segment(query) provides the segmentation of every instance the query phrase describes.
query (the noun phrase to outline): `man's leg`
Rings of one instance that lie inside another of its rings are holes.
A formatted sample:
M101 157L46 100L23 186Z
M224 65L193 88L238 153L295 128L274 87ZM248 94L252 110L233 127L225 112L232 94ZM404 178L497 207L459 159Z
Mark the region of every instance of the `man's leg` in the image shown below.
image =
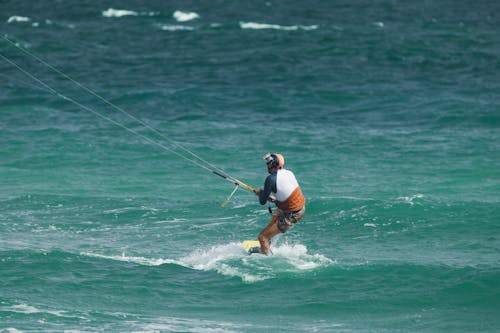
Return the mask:
M279 230L277 224L278 214L278 209L273 215L273 216L270 222L266 228L262 230L258 237L259 240L261 245L261 253L267 255L268 255L270 246L269 243L272 238L277 235L283 232ZM289 228L288 227L287 225L285 231Z

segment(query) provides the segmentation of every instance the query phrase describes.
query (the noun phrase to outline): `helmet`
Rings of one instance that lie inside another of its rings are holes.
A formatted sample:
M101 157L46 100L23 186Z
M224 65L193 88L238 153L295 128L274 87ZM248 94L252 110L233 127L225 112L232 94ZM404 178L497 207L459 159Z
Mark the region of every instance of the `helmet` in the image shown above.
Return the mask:
M281 154L277 153L273 153L273 154L268 153L263 156L263 159L266 161L268 168L272 168L276 167L280 169L284 167L284 158Z

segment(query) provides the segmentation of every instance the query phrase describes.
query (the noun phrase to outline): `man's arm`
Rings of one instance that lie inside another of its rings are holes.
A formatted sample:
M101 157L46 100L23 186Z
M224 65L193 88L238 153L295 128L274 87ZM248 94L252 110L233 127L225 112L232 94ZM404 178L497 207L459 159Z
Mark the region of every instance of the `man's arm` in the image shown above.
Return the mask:
M276 192L276 175L274 174L268 176L265 181L264 188L265 189L260 190L258 194L259 196L259 201L261 205L263 205L269 200L271 192Z

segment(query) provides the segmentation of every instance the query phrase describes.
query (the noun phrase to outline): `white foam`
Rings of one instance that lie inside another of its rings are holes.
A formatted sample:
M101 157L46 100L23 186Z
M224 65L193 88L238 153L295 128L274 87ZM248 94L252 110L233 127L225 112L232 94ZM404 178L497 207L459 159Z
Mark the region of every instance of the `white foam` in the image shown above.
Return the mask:
M283 30L287 31L306 30L313 30L318 29L318 25L304 26L301 25L285 26L274 24L261 23L249 22L239 22L241 28L244 29L253 29L257 30L264 29L268 29Z
M191 267L198 270L209 270L215 268L216 264L221 261L236 257L241 255L242 251L241 244L233 243L222 245L214 246L207 250L205 249L200 249L193 252L179 261L185 265Z
M252 274L226 263L229 259L247 256L239 243L231 243L229 244L215 246L209 249L198 249L186 256L178 260L150 258L121 255L104 255L95 253L85 252L79 253L82 255L97 258L127 262L148 266L158 266L164 264L174 264L197 270L208 271L214 270L223 275L240 277L244 282L255 282L263 279L263 277Z
M320 254L309 254L306 247L301 244L291 244L272 245L272 256L254 255L250 256L241 248L241 243L231 242L232 243L213 246L209 248L198 248L187 255L177 260L171 259L160 259L120 255L106 255L84 252L81 255L112 260L127 262L148 266L156 266L164 264L174 264L197 270L206 271L215 271L225 276L236 277L240 278L242 281L251 283L268 279L273 277L283 272L311 270L332 264L334 261Z
M185 12L177 10L173 13L173 17L179 22L185 22L190 21L196 19L200 17L199 14L198 14L194 12Z
M133 16L137 16L138 14L137 12L128 10L116 9L110 8L102 12L102 16L110 18L110 17L114 17Z
M213 270L223 275L233 277L237 277L246 282L254 282L264 280L272 276L261 272L256 273L252 266L253 265L245 265L248 255L242 248L240 243L236 243L232 243L214 246L209 249L198 249L187 256L179 260L182 265L188 267L199 270L209 271Z
M40 313L41 311L35 307L24 304L20 304L18 305L14 305L9 308L4 308L4 310L10 310L14 312L20 313L31 314L36 313Z
M175 25L161 25L160 28L161 30L168 31L190 31L194 30L194 28L189 26Z
M20 16L11 16L7 21L7 23L20 22L28 22L32 20L28 17Z
M9 307L5 307L1 308L3 311L7 311L26 314L31 314L44 313L53 315L59 317L72 317L67 315L66 315L64 311L46 310L42 310L32 306L25 304L17 304L19 305L14 305Z
M413 201L413 200L422 198L425 196L422 194L415 194L415 195L404 197L399 197L396 199L401 200L411 205L412 205L416 204Z
M128 322L132 329L131 332L180 332L203 333L230 333L241 332L241 325L237 325L232 323L201 319L197 319L174 317L160 317L151 319L152 322Z
M225 245L215 246L208 250L197 250L179 261L186 266L201 270L215 270L220 273L227 276L232 276L241 278L245 282L254 282L264 280L277 275L280 271L301 270L311 270L323 266L332 264L334 261L320 254L308 255L306 246L300 244L288 245L290 244L274 245L272 248L272 256L255 255L249 256L241 249L241 244L237 243L231 243ZM237 260L234 264L230 262L232 258Z
M334 263L334 261L320 254L308 254L307 247L301 244L295 244L291 245L287 244L283 244L272 248L273 256L281 257L286 259L286 261L294 267L299 270L311 270L320 267L329 265Z
M20 333L24 332L15 328L11 327L12 328L6 328L6 331L9 333Z
M126 256L125 254L119 255L105 255L94 253L87 252L83 252L79 254L82 255L97 258L113 260L127 262L134 263L147 266L158 266L164 264L179 264L179 262L174 260L166 259L144 258L145 257Z

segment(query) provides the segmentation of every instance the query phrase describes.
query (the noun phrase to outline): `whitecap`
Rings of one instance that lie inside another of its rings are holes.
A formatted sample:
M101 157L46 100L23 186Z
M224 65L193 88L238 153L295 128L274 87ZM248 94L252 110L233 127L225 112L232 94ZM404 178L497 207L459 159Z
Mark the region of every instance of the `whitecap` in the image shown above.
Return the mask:
M127 256L123 253L122 255L104 255L95 253L87 252L81 252L80 255L97 258L112 260L127 262L133 263L146 266L158 266L164 264L178 264L180 263L174 260L165 259L147 258L143 257Z
M6 307L0 308L4 311L8 311L17 313L30 314L44 313L53 315L59 317L61 317L70 318L71 316L66 315L64 311L49 310L45 310L39 309L33 306L28 305L23 303L24 304L19 304L8 307Z
M199 249L178 260L140 257L134 256L127 256L123 253L120 255L106 255L88 252L81 252L80 255L97 258L133 263L146 266L158 266L164 264L174 264L195 270L208 271L214 270L223 275L239 277L246 282L254 282L270 277L260 275L252 274L232 265L226 263L233 258L243 257L247 255L238 243L232 243L223 245L215 246L210 249Z
M298 26L282 26L274 24L257 23L251 22L240 22L240 27L243 29L253 29L257 30L264 29L288 30L298 30Z
M7 23L20 22L28 22L32 20L28 17L20 16L11 16L7 21Z
M199 14L198 14L194 12L185 12L177 10L173 13L173 17L179 22L183 22L190 21L196 19L200 17Z
M416 204L413 201L413 200L422 198L425 196L422 194L415 194L415 195L404 197L399 197L396 199L401 200L411 205L412 205Z
M241 278L245 282L254 282L264 280L270 278L271 276L262 272L256 273L252 270L249 270L247 266L242 267L238 264L229 262L233 259L237 259L237 262L248 256L242 248L240 243L236 243L232 243L214 246L209 249L199 249L194 251L185 257L180 259L179 261L183 266L192 268L193 269L207 271L214 270L222 275Z
M306 246L299 244L295 244L291 245L287 243L279 245L275 244L272 248L272 255L269 256L257 255L248 256L242 249L240 243L232 243L228 244L215 246L209 249L200 249L179 260L183 266L187 266L199 270L214 270L223 275L242 278L242 281L251 283L268 279L274 277L281 272L313 270L314 269L332 264L334 261L320 254L309 254Z
M200 248L196 249L187 255L176 260L171 259L148 258L135 256L119 255L104 255L95 253L83 252L79 254L91 257L128 262L148 266L158 266L164 264L175 264L188 268L203 271L215 271L221 275L240 278L243 282L252 283L272 278L284 272L291 272L313 270L336 262L320 254L309 254L306 246L299 244L289 244L273 245L272 250L272 255L268 256L258 255L249 256L242 248L241 243L232 242L227 244L216 245L209 248Z
M6 328L7 332L10 333L21 333L24 331L21 331L15 328L11 327L12 328Z
M126 323L131 327L133 332L182 332L215 333L234 333L242 331L240 324L236 324L227 322L202 319L198 319L175 317L167 317L163 316L163 317L152 318L145 322L143 321L130 321Z
M168 25L160 25L160 29L166 31L190 31L194 30L194 28L190 26L174 25L170 25L166 24Z
M244 29L256 29L254 30L268 29L283 30L288 31L307 30L314 30L318 28L318 25L304 26L301 25L285 26L274 24L261 23L251 22L239 22L241 28Z
M309 270L329 265L334 263L334 261L323 255L319 254L309 254L306 246L299 244L292 244L292 245L285 243L285 244L273 247L272 250L273 256L281 257L285 259L290 264L294 267L299 270Z
M241 255L242 251L241 245L236 243L231 243L222 245L214 246L207 250L205 249L200 249L193 252L180 260L185 266L188 266L198 270L207 270L215 268L216 264L220 261L228 259L237 256Z
M128 10L123 10L110 8L102 12L102 16L110 18L111 17L115 17L132 16L136 16L139 14L136 12Z

